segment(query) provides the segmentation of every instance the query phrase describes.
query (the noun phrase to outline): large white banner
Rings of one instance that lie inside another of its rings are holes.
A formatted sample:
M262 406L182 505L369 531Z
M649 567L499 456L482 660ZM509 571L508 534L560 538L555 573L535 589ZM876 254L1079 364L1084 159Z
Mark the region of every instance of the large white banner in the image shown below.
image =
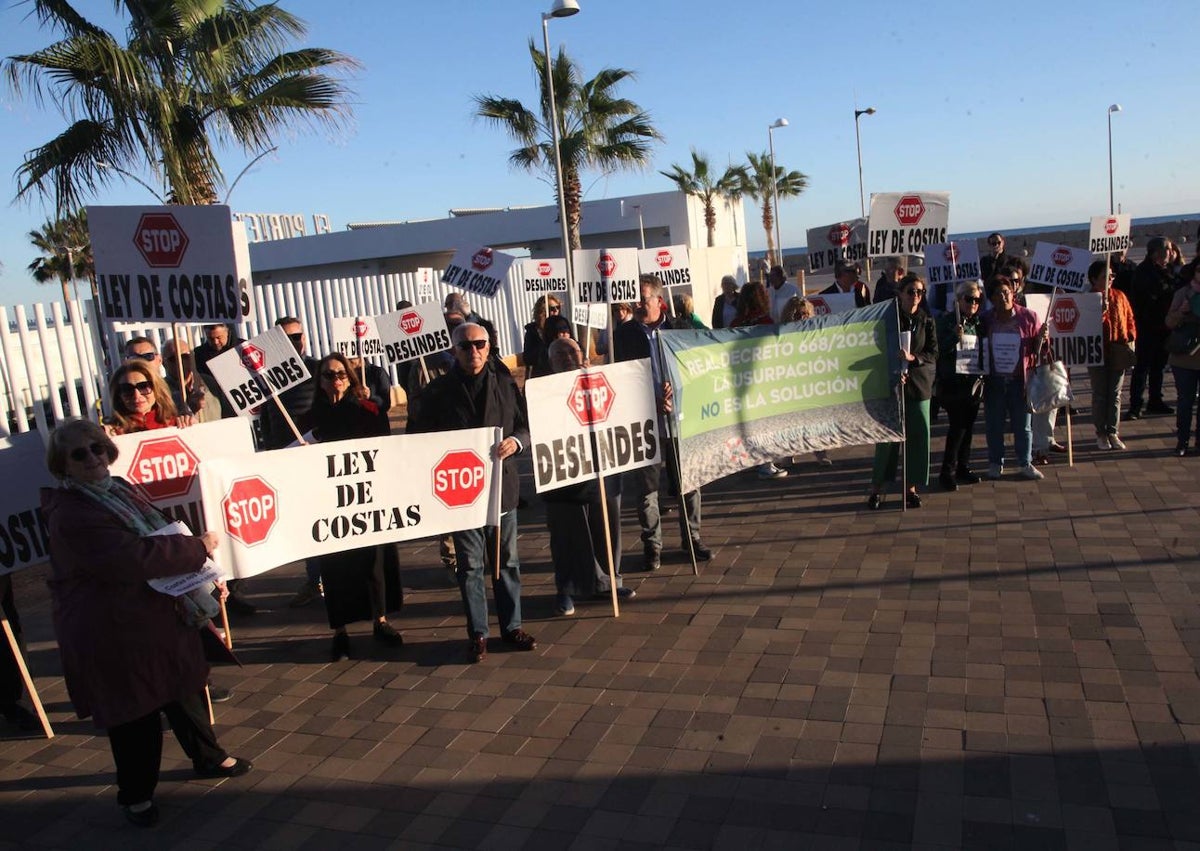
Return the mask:
M223 533L215 558L224 575L243 579L300 559L360 547L432 536L499 523L498 465L493 462L493 448L499 441L500 429L484 428L333 442L205 461L199 471L208 526Z
M32 431L0 438L0 473L5 484L0 489L0 576L46 561L49 557L47 528L40 507L40 488L53 487L57 484L45 468L45 445L39 432Z
M513 255L484 246L472 249L460 247L442 275L442 283L476 294L487 297L494 297L505 282L510 268L517 258Z
M1089 236L1089 251L1094 255L1110 254L1130 249L1132 245L1131 228L1131 216L1127 214L1114 214L1104 216L1092 217L1090 221Z
M572 251L575 291L574 300L581 303L600 303L635 302L640 300L638 249L630 248L613 249L589 249Z
M197 206L90 206L86 207L101 307L105 316L111 320L191 323L237 323L253 318L248 242L244 226L233 221L230 207L222 205Z
M243 415L275 396L312 378L288 336L281 326L274 326L250 340L232 347L209 361L209 367L219 386L237 413Z
M638 251L639 270L643 274L651 274L658 278L664 287L669 287L692 284L692 279L688 249L686 245L673 245L659 248L642 249Z
M1104 344L1102 326L1102 293L1088 293L1060 295L1055 299L1050 319L1051 334L1050 338L1051 346L1057 358L1061 359L1066 366L1101 366L1104 361ZM1045 321L1052 297L1048 294L1026 294L1026 307L1037 315L1039 324Z
M1087 270L1093 259L1091 253L1084 249L1041 242L1037 242L1030 263L1030 271L1027 277L1027 282L1078 292L1089 292L1091 285L1087 278Z
M947 242L949 193L943 192L873 193L870 206L868 251L869 257L912 255L922 255L926 245Z
M428 302L377 317L376 322L387 363L392 365L449 349L451 345L450 335L441 305L435 302Z
M521 262L520 273L524 292L542 294L556 292L565 292L567 288L567 280L566 260L562 258L545 258L540 260L528 259Z
M858 218L807 230L807 254L810 272L818 274L832 272L838 259L845 259L857 262L867 259L868 220L864 218Z
M659 433L651 368L648 358L535 378L526 383L535 485L538 493L564 486L659 463L662 437Z
M377 356L383 354L383 345L381 340L376 317L364 316L352 316L331 318L331 341L335 351L349 357Z

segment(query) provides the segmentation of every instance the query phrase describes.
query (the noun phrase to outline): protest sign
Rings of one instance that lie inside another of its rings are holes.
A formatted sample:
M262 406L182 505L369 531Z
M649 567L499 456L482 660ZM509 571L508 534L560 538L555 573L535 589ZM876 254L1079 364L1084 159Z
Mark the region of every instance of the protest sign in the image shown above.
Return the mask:
M1090 290L1090 283L1087 277L1087 270L1093 258L1090 252L1083 249L1037 241L1026 282L1079 292L1086 292Z
M473 249L465 248L457 249L451 262L443 273L441 282L468 292L491 298L495 296L505 281L510 268L517 258L513 255L482 246Z
M569 485L660 463L661 444L650 363L648 358L535 378L526 383L535 485L538 493Z
M1128 250L1132 247L1131 226L1131 216L1127 214L1113 214L1091 218L1089 232L1089 252L1094 255L1110 254Z
M948 284L953 285L966 281L977 281L980 277L980 261L977 243L973 240L966 240L926 245L925 250L925 269L926 283L929 287Z
M832 271L837 261L843 259L857 262L867 259L868 220L864 218L857 218L807 230L807 254L810 272L820 274Z
M233 221L230 207L221 205L173 206L87 206L87 216L101 310L111 320L201 324L206 323L237 323L253 318L248 242L244 226Z
M681 285L690 285L692 281L688 248L683 244L656 248L642 249L638 251L638 263L641 274L651 274L658 278L665 288Z
M718 478L788 455L840 447L901 440L902 436L899 400L894 381L900 370L898 315L893 301L844 313L822 316L797 324L719 330L675 331L660 335L666 368L673 386L683 491L689 491Z
M955 370L957 374L981 374L984 372L980 337L973 334L963 334L962 339L956 343Z
M637 302L640 298L638 262L638 250L633 248L573 250L574 283L575 287L574 301L582 303L602 303Z
M392 365L449 349L451 345L450 335L441 306L434 301L403 309L377 317L376 324L387 363Z
M362 547L445 534L499 523L499 506L493 450L500 438L500 429L482 428L434 433L339 441L205 461L199 470L208 527L222 532L222 542L213 557L224 575L243 579L300 559Z
M213 376L236 412L243 415L294 386L312 378L295 348L282 327L275 326L248 341L237 344L208 361Z
M572 304L572 324L599 329L607 329L608 321L608 306L604 304L590 304L577 302Z
M1050 316L1050 343L1055 356L1067 366L1080 366L1089 367L1103 365L1104 351L1102 293L1080 293L1058 296L1053 303L1053 310ZM1051 294L1026 294L1026 307L1037 315L1039 325L1045 321L1051 302Z
M524 292L542 294L556 292L565 292L567 288L567 279L566 260L562 258L547 258L539 260L527 259L521 262L520 273Z
M845 293L838 292L829 294L824 293L810 295L805 298L813 305L815 315L819 316L849 311L856 308L855 294L851 292Z
M0 437L0 469L5 485L0 491L0 575L39 564L48 559L48 534L40 506L40 488L58 485L46 469L44 442L39 432L34 431Z
M353 317L335 317L331 319L331 341L335 351L351 358L381 355L383 350L376 317L355 316Z
M416 282L416 287L415 296L418 304L434 301L434 292L433 283L435 272L434 268L422 267L417 269L415 274Z
M907 192L903 193L880 193L872 195L869 217L868 257L911 255L921 255L926 245L945 242L948 230L948 214L949 192Z

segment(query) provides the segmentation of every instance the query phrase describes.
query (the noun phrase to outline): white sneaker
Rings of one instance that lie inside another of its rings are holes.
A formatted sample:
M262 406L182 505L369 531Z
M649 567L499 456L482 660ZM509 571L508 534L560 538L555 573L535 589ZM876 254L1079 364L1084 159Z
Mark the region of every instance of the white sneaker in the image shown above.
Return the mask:
M1021 478L1029 480L1040 480L1044 479L1044 474L1031 464L1029 465L1023 466L1019 472Z
M1106 451L1114 447L1110 444L1110 439L1108 435L1097 435L1097 439L1096 443L1097 449Z
M1124 450L1127 448L1125 443L1116 435L1108 435L1109 448L1115 450Z
M990 480L1000 480L1002 477L1003 469L1002 465L994 464L989 464L988 469L985 477Z

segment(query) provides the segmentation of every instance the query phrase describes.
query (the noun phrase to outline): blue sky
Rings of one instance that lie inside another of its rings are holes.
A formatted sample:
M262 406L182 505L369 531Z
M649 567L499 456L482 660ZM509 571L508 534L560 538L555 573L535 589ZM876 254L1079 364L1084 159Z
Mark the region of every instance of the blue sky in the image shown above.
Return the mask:
M959 232L1084 221L1108 210L1106 107L1116 101L1125 111L1112 117L1117 202L1136 217L1200 212L1200 184L1192 157L1200 122L1192 103L1196 28L1194 0L1156 0L1140 6L1106 0L993 4L951 2L820 4L751 0L737 4L705 0L582 0L580 15L550 23L552 49L563 43L589 76L603 66L626 67L638 74L621 92L647 109L666 138L649 170L584 181L588 200L672 188L657 171L689 160L694 145L719 165L767 148L767 125L784 116L791 125L774 133L777 163L809 174L811 189L782 205L783 243L801 246L806 229L858 214L858 189L853 109L873 105L879 112L861 120L865 185L870 191L945 190L951 193L950 230ZM288 136L241 180L230 202L236 211L328 213L336 230L353 221L443 217L450 208L553 203L550 185L506 164L511 144L501 132L473 118L471 95L485 92L534 101L535 85L525 42L541 38L540 15L550 0L347 2L283 0L283 5L309 22L309 43L353 54L364 66L352 81L354 120L345 132ZM58 288L33 286L24 270L34 254L24 234L44 221L48 212L38 201L9 204L23 153L59 133L66 120L0 86L0 195L0 304L50 300ZM53 41L17 2L0 10L0 55L30 51ZM142 186L115 184L96 203L155 203ZM757 212L748 204L749 248L765 247ZM231 149L222 158L227 174L235 176L249 158ZM105 22L111 4L93 0L76 4Z

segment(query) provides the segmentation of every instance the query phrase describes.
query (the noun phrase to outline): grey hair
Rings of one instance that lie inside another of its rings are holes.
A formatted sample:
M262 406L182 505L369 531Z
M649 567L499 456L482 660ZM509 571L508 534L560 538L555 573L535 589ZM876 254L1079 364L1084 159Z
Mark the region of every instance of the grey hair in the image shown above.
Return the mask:
M466 331L469 329L477 329L482 332L484 336L484 340L490 343L490 339L485 329L479 324L468 322L464 322L455 326L451 333L451 341L456 347L458 343L466 339Z
M981 295L983 294L983 286L978 280L968 280L959 284L956 290L956 298L962 298L967 295L969 291L973 291Z

